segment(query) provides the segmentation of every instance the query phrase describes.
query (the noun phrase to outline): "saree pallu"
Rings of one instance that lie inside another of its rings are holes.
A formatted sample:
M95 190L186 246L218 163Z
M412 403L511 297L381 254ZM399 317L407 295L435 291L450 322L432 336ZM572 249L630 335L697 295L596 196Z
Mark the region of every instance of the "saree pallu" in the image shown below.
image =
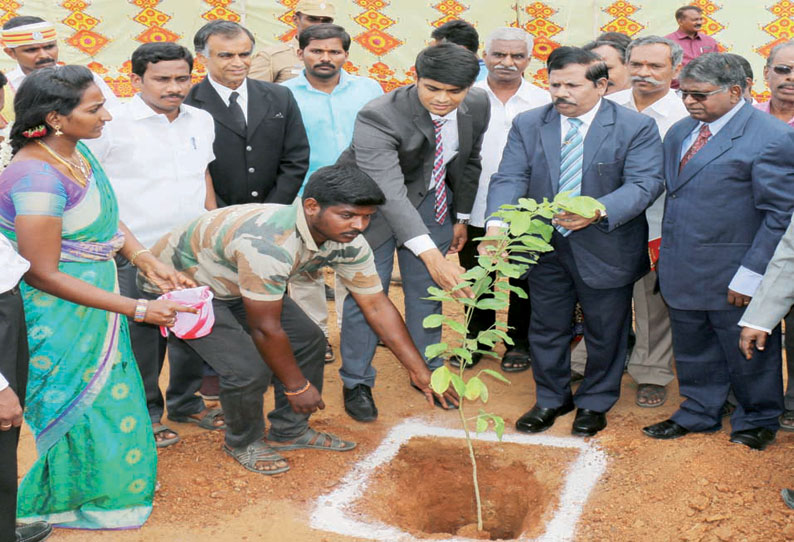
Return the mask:
M31 355L26 420L34 432L39 458L22 480L18 497L18 517L21 522L45 520L62 527L94 529L119 529L140 527L150 515L156 480L156 448L150 425L141 378L131 350L126 318L121 315L68 302L23 283L22 288ZM72 232L64 232L59 270L104 290L118 292L117 277L113 255L124 241L117 232L118 212L113 191L101 168L87 149L80 144L79 148L92 165L93 177L80 203L65 213L83 213L80 217L86 226Z

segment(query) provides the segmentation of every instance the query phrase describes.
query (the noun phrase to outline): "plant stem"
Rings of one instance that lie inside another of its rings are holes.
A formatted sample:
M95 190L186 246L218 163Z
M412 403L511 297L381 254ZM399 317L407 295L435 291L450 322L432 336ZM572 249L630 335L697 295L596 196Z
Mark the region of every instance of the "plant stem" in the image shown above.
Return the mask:
M464 401L462 396L459 405L459 413L467 442L470 458L472 465L472 472L474 489L476 502L477 520L477 525L478 531L483 531L482 507L477 474L477 465L472 442L466 421L463 409L463 405Z

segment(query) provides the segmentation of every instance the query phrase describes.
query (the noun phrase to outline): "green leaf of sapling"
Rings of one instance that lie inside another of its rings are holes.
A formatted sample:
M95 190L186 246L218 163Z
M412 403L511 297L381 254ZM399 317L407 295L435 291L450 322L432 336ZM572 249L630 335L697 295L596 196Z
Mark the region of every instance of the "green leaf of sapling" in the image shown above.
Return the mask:
M445 366L440 366L439 368L435 369L431 375L431 387L433 391L439 394L442 394L446 392L449 386L452 374L450 370Z

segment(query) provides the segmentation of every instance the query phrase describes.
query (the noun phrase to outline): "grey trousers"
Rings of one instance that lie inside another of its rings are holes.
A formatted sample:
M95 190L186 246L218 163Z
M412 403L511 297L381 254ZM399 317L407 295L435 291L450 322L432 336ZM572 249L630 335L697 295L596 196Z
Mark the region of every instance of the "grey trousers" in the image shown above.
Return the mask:
M654 292L657 276L656 271L651 271L635 283L633 293L636 341L628 365L628 372L637 384L652 384L665 386L673 380L673 351L671 327L668 308L659 292Z
M405 247L397 248L395 238L391 238L374 249L375 263L384 291L388 294L396 248L405 302L405 322L414 344L423 356L426 346L441 341L441 328L425 329L421 323L427 315L441 313L441 303L424 299L427 295L427 287L436 285L423 262ZM378 342L378 338L367 322L353 297L349 295L344 298L340 346L342 361L340 375L345 387L349 389L359 384L374 386L376 371L371 365ZM418 209L430 233L431 238L442 253L446 254L451 242L453 233L452 218L449 213L443 225L434 221L434 201L432 192L420 205ZM431 371L442 365L444 360L438 357L425 361ZM452 193L448 191L448 202Z
M242 300L223 300L213 299L215 323L211 334L201 338L188 340L176 339L192 349L216 371L220 378L220 402L223 409L226 425L226 444L232 448L243 447L264 437L265 429L263 396L272 379L274 387L275 407L268 415L270 426L269 437L278 440L288 440L302 435L308 428L309 415L295 413L286 398L283 384L273 377L273 372L262 358L251 337ZM325 337L321 330L290 298L285 296L283 300L281 324L289 339L296 361L304 376L321 392L323 383ZM200 381L202 369L199 364L193 376Z
M185 416L201 412L205 407L203 400L195 394L201 384L201 374L195 379L196 366L200 370L203 366L203 360L171 334L169 340L161 336L158 326L137 322L128 317L131 345L143 381L149 415L152 423L160 423L164 410L164 399L159 387L159 380L167 348L169 360L169 386L166 392L168 410L170 415ZM123 257L117 254L116 260L120 293L126 297L153 299L157 297L138 290L136 283L137 270Z
M28 373L29 355L26 327L22 300L18 287L0 294L0 357L0 371L9 383L10 388L16 393L22 406L24 407ZM0 432L0 542L15 542L16 538L15 532L17 501L17 450L20 428L16 427Z

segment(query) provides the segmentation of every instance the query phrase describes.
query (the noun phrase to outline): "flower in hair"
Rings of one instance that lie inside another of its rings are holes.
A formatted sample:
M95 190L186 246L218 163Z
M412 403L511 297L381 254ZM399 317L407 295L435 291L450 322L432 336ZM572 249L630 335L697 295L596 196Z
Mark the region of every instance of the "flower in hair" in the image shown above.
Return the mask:
M47 134L47 127L42 124L29 129L22 132L23 137L31 139L42 137Z

